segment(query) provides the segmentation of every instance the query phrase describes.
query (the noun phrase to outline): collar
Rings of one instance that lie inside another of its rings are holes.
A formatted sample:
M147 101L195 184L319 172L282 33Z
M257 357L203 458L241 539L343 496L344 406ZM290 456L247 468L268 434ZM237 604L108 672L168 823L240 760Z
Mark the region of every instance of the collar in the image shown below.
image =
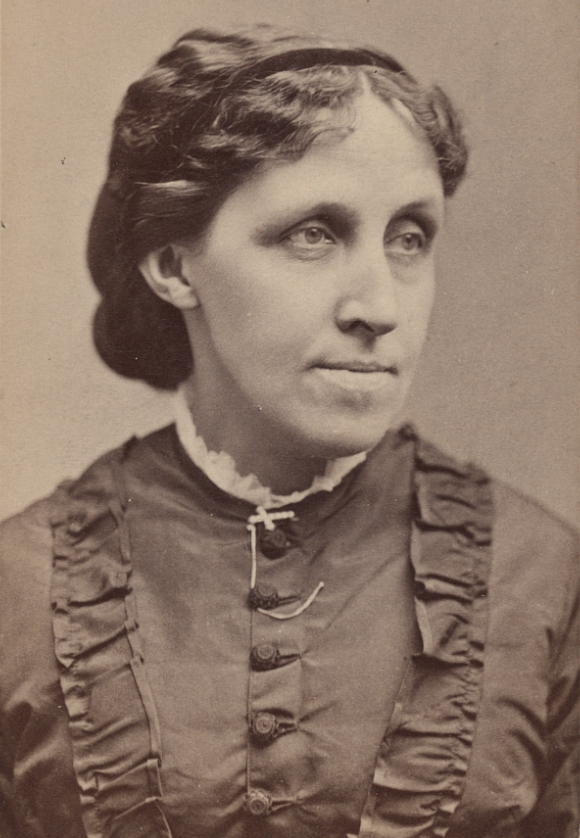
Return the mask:
M331 492L343 479L349 473L367 457L367 452L362 452L355 455L329 460L324 475L316 475L309 489L294 492L289 495L280 495L275 493L268 487L264 486L254 474L240 475L233 458L225 451L215 452L208 449L203 439L197 433L187 401L183 385L177 391L173 400L173 409L177 434L182 446L190 458L216 486L233 496L265 509L273 509L296 503L313 494L322 491Z

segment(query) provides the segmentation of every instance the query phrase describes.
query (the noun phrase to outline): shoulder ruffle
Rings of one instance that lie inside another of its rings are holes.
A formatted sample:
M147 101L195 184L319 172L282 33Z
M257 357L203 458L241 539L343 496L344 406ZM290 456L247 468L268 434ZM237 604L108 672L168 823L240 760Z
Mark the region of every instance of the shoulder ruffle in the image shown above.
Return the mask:
M68 491L52 521L54 536L54 566L51 594L56 655L61 669L61 684L68 712L75 770L80 790L84 826L89 838L170 838L171 833L161 807L162 791L160 777L161 753L157 716L144 672L135 602L131 589L131 567L128 538L123 519L124 495L120 481L119 461L124 457L122 449L100 460Z
M493 507L490 483L485 473L473 466L463 466L417 438L409 427L404 433L415 441L415 512L410 553L415 574L415 606L423 649L410 661L387 734L380 748L371 793L364 813L360 838L444 838L464 788L483 679L483 653L487 622L487 581L490 567Z

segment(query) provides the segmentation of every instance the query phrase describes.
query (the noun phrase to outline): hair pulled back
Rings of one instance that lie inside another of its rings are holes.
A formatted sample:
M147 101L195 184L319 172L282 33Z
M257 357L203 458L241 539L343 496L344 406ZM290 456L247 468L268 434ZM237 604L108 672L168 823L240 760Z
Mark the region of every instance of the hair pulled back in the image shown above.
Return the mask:
M142 277L137 265L149 252L175 241L199 239L228 195L263 162L300 158L320 134L334 130L340 136L351 130L352 102L363 91L364 76L372 91L386 102L401 101L424 131L435 152L445 195L452 195L465 173L467 151L459 120L448 98L438 87L424 88L384 53L367 50L369 65L355 66L319 64L301 69L283 67L265 75L253 74L251 69L263 61L300 49L331 48L338 46L322 39L283 34L266 27L255 27L251 31L225 35L201 29L187 33L140 79L129 87L114 124L108 176L97 202L89 234L88 259L91 275L102 297L94 319L94 342L105 364L123 376L140 379L158 388L174 389L191 374L193 360L181 311L157 297ZM371 64L373 55L382 66Z

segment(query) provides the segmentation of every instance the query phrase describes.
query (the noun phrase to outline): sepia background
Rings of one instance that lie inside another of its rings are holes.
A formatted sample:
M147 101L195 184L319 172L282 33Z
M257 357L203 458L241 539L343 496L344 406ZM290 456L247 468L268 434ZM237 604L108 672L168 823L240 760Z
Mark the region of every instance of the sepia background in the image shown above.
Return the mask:
M578 211L577 144L578 131L577 60L578 6L573 0L6 0L3 7L3 118L2 451L1 518L51 490L58 481L76 474L99 454L129 437L160 426L171 418L166 398L139 384L119 379L98 361L90 342L90 322L96 298L84 263L85 236L93 203L104 174L111 121L126 87L178 36L193 26L226 27L260 21L366 42L391 52L420 79L440 82L464 112L473 153L469 177L452 202L439 263L439 295L421 370L407 411L425 435L455 454L477 460L501 478L531 494L569 520L578 520Z

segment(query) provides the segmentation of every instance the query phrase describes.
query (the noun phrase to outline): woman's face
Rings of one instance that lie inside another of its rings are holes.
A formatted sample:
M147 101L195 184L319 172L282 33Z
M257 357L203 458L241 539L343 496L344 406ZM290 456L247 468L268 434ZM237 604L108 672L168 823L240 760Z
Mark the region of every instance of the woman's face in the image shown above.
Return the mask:
M247 445L296 452L311 458L332 458L370 449L381 439L401 407L415 371L431 311L434 285L434 243L444 215L443 190L434 154L423 134L403 111L394 110L369 92L356 101L356 129L343 140L319 141L297 162L278 162L251 178L228 198L215 217L201 246L176 246L184 276L194 291L197 307L184 311L196 365L191 381L194 416L211 448L235 451L241 443L229 437L243 432Z

